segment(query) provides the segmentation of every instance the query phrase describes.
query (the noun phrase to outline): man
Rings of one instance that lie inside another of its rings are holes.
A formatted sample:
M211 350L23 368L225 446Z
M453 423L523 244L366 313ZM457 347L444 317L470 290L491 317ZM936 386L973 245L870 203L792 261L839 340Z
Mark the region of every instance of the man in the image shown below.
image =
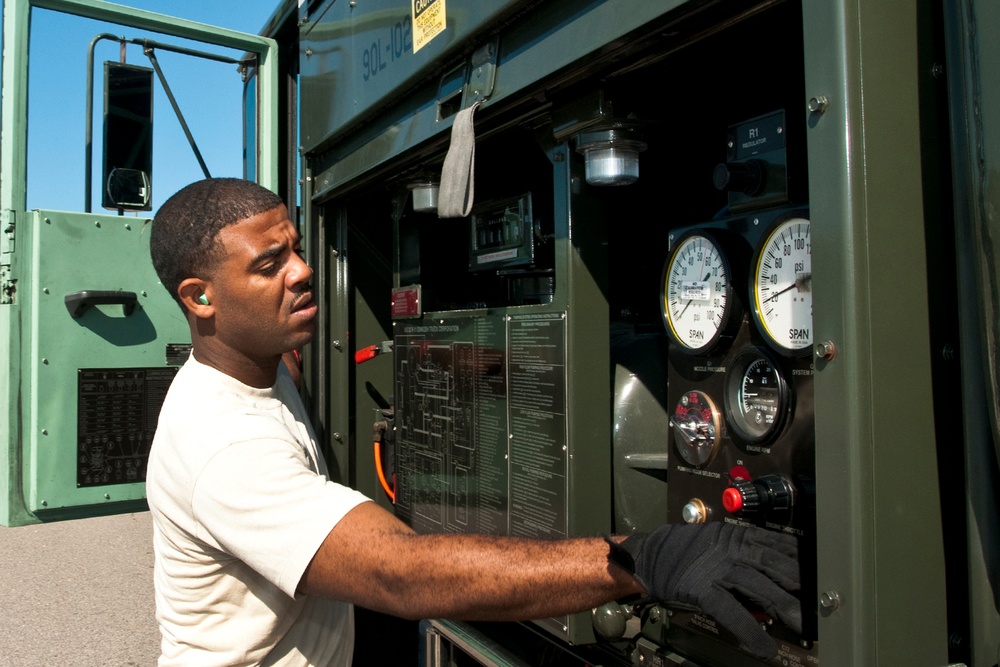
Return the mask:
M750 650L770 657L777 647L727 589L736 589L797 630L801 624L799 602L785 590L799 589L794 539L773 532L714 523L703 526L665 526L650 534L612 540L589 538L548 541L477 535L420 535L359 493L330 481L302 403L281 361L283 354L307 344L314 335L318 310L311 288L312 272L299 255L299 237L280 198L255 184L234 179L208 179L182 189L161 207L152 226L151 253L160 280L181 306L191 330L193 354L179 372L165 400L149 460L146 491L154 521L156 605L162 636L161 665L349 665L353 648L353 603L406 618L526 620L590 609L611 600L647 593L660 600L700 608L736 633Z

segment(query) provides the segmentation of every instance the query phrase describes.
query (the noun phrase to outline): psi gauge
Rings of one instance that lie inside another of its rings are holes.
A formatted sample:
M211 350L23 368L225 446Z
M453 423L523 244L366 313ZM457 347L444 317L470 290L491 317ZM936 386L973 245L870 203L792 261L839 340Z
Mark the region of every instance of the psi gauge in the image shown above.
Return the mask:
M808 352L812 344L811 242L809 220L802 218L791 218L780 223L767 235L756 257L752 279L753 314L758 327L769 343L782 352L796 356Z
M725 256L716 242L704 233L695 232L681 238L669 258L665 267L661 289L661 311L667 331L682 350L694 354L707 351L714 346L725 329L733 307L731 273Z

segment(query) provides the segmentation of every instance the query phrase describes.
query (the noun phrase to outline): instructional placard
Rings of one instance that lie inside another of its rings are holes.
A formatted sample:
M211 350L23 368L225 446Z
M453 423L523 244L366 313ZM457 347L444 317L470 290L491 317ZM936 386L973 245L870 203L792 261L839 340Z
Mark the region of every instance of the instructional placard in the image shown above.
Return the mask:
M443 32L446 26L446 0L411 0L411 5L413 44L414 54L431 41L434 37Z

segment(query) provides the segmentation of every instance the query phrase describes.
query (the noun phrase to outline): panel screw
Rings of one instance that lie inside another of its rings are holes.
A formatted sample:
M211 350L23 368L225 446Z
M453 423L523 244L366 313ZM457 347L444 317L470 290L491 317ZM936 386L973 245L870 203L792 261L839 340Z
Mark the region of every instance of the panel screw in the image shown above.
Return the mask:
M342 442L342 437L341 433L335 431L332 435L335 440L339 442Z
M820 96L811 97L808 103L808 108L811 113L823 114L827 110L829 102L827 97L823 95L818 95Z
M828 361L832 361L836 355L836 345L831 341L824 341L816 344L814 350L816 358L823 359Z
M823 593L820 598L820 603L825 609L834 610L838 609L841 603L841 600L838 592L832 589Z

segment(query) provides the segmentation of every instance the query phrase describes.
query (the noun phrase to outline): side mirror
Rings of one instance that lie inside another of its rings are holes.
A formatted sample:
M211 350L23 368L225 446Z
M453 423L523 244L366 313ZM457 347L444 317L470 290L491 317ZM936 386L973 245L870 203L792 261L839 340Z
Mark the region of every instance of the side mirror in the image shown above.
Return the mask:
M103 174L102 206L114 210L151 210L153 69L107 61L105 67Z

